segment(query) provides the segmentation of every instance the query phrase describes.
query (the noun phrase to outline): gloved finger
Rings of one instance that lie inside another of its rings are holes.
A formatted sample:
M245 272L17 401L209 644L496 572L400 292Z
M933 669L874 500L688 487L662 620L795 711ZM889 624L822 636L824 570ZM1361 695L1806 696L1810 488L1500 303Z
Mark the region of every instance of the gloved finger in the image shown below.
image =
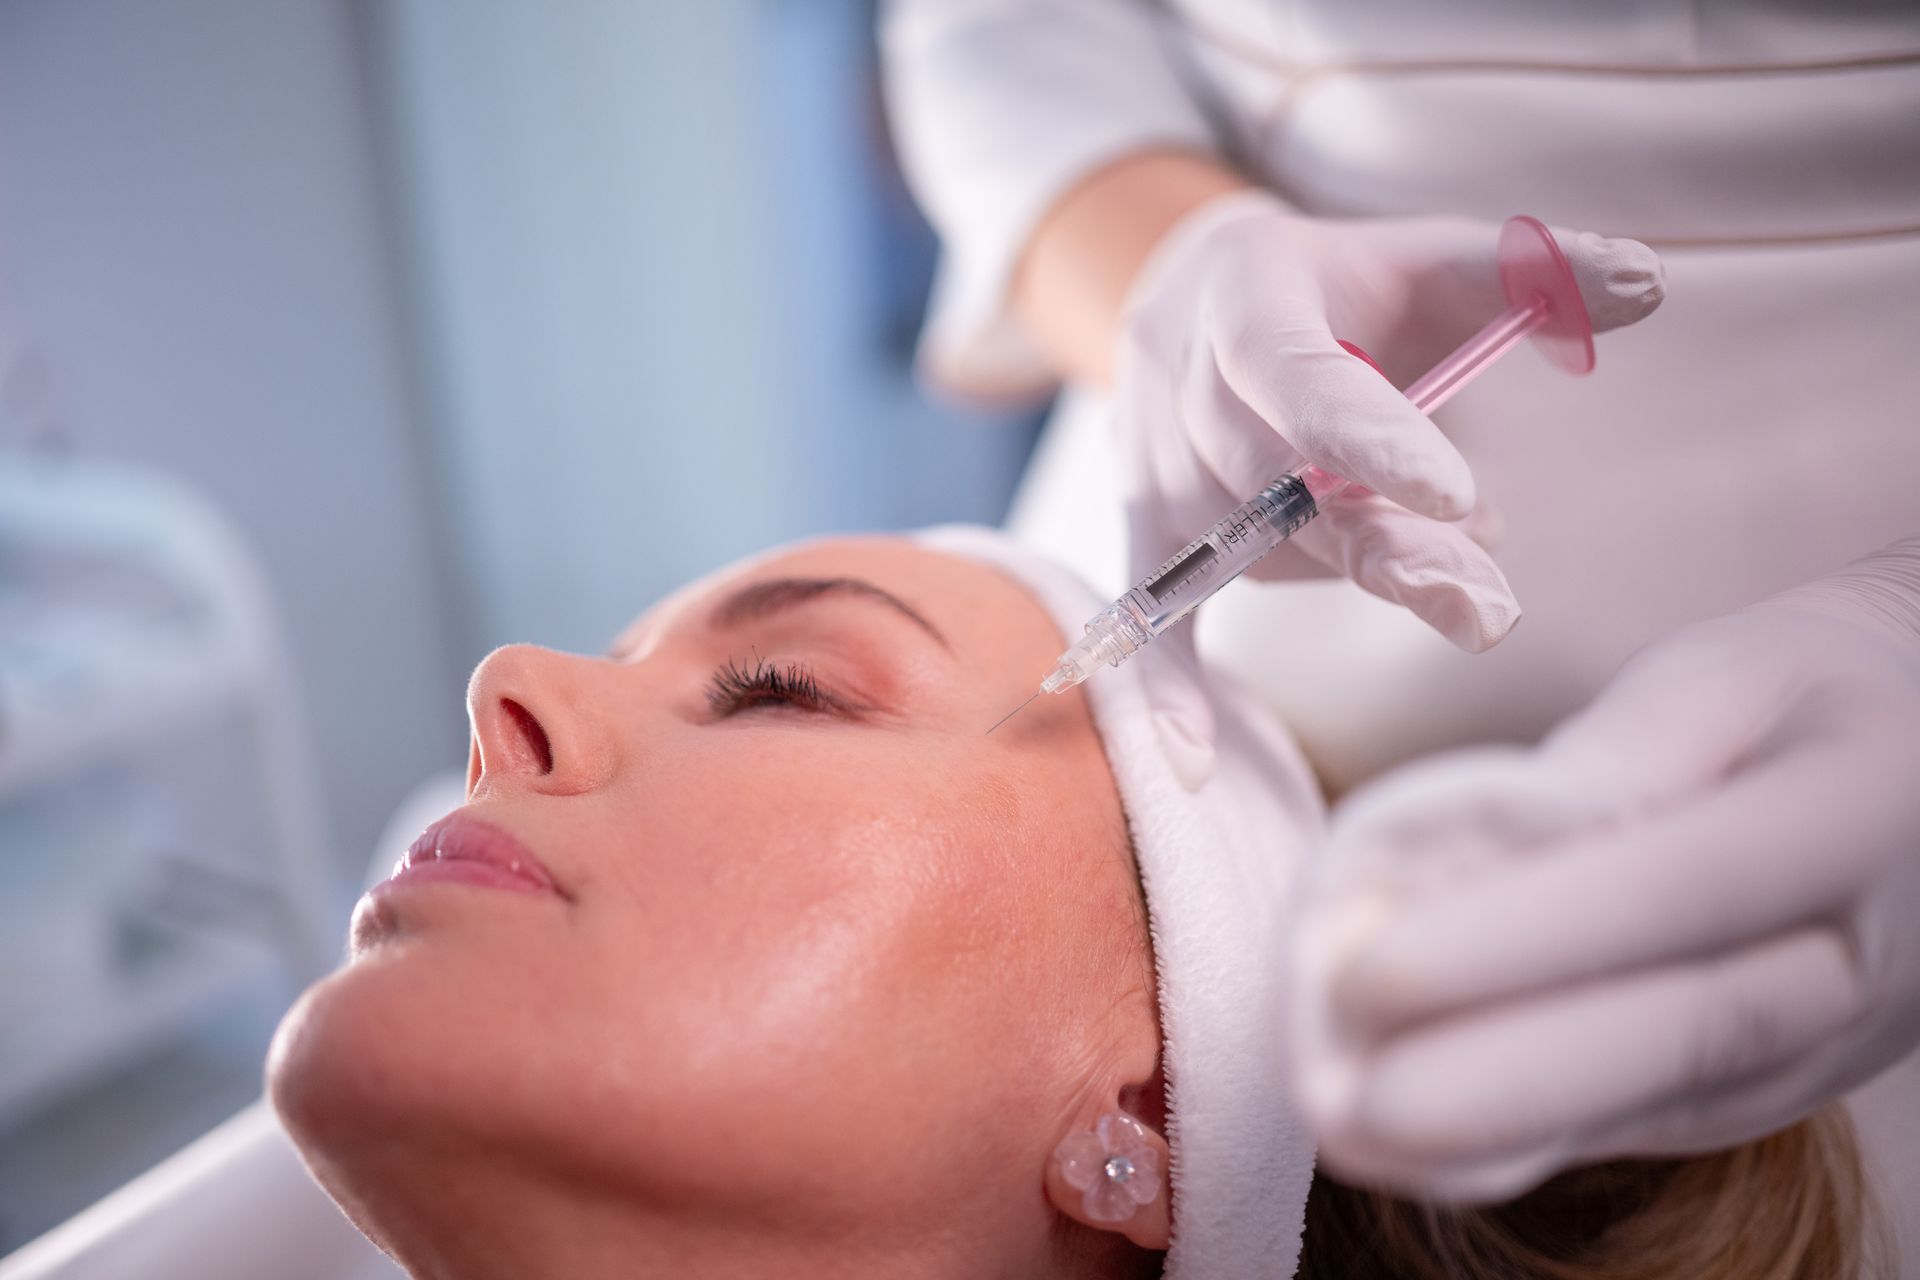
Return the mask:
M1544 839L1587 825L1595 808L1586 790L1542 769L1537 753L1513 746L1490 746L1451 753L1408 766L1351 794L1333 812L1328 841L1308 868L1292 937L1294 1075L1303 1090L1332 1099L1352 1092L1355 1067L1371 1043L1374 1022L1347 1009L1337 979L1395 926L1409 904L1481 876Z
M1533 1146L1591 1151L1618 1125L1682 1096L1706 1095L1787 1063L1854 1019L1862 999L1842 942L1834 930L1809 927L1711 961L1633 973L1614 981L1522 1001L1417 1029L1392 1041L1362 1064L1342 1109L1310 1102L1309 1116L1319 1125L1322 1154L1338 1169L1348 1148L1365 1163L1393 1168L1402 1180L1422 1167L1501 1158ZM1525 1187L1499 1188L1513 1195Z
M1211 776L1214 764L1215 723L1195 647L1194 619L1190 617L1164 633L1129 660L1140 667L1149 707L1163 752L1177 779L1190 790L1197 789ZM1148 488L1138 488L1124 498L1129 536L1129 581L1139 582L1162 563L1163 553L1150 531L1170 527L1163 499Z
M1594 1158L1680 1156L1735 1147L1783 1128L1859 1082L1863 1077L1835 1072L1836 1063L1857 1053L1858 1020L1825 1036L1799 1054L1783 1058L1775 1067L1706 1089L1685 1091L1663 1104L1625 1118L1594 1136L1586 1145Z
M1565 837L1602 819L1612 808L1578 778L1544 766L1536 751L1512 746L1489 746L1447 753L1405 766L1352 792L1334 810L1319 867L1324 878L1323 894L1347 889L1392 887L1400 891L1450 888L1534 849L1544 842Z
M1485 549L1457 525L1443 523L1413 513L1378 495L1354 496L1350 491L1326 503L1318 517L1294 534L1290 544L1380 598L1404 606L1462 650L1478 653L1499 642L1518 621L1522 610L1502 572ZM1260 564L1248 573L1265 578Z
M1707 1094L1688 1094L1639 1116L1628 1117L1591 1138L1587 1153L1595 1160L1622 1158L1669 1158L1730 1149L1783 1129L1837 1095L1837 1091L1809 1086L1805 1055L1786 1060L1774 1069Z
M1455 521L1474 508L1475 490L1471 471L1455 446L1371 366L1341 349L1327 330L1280 324L1257 315L1214 322L1221 337L1215 348L1217 378L1197 364L1183 389L1182 412L1194 451L1225 488L1248 496L1295 466L1301 457L1430 518Z
M1765 739L1777 729L1772 692L1783 678L1765 654L1759 656L1692 631L1684 631L1632 656L1599 698L1554 729L1523 766L1496 775L1450 774L1426 786L1420 764L1376 782L1348 800L1341 830L1355 844L1378 845L1398 834L1410 852L1425 854L1451 822L1448 810L1460 801L1488 811L1508 806L1558 814L1558 831L1535 833L1536 843L1553 836L1569 839L1578 828L1628 821L1650 812L1681 805L1721 784L1765 752ZM1363 830L1356 815L1389 815L1395 822L1393 829ZM1484 839L1486 833L1461 831L1460 839Z
M1300 1049L1300 1074L1340 1069L1366 1047L1366 1038L1349 1032L1333 1008L1335 979L1391 929L1410 903L1474 877L1537 840L1583 821L1587 807L1580 790L1539 785L1540 766L1534 752L1514 746L1488 746L1450 753L1408 766L1351 794L1333 810L1327 840L1306 869L1291 938L1290 972L1295 974L1293 1043ZM1338 1080L1319 1087L1322 1094L1341 1091Z
M1685 631L1631 657L1599 698L1555 728L1540 745L1543 758L1565 772L1586 777L1596 793L1613 799L1615 811L1623 815L1690 796L1725 776L1758 751L1762 739L1774 729L1772 692L1781 680L1778 673L1719 642L1695 643Z
M1540 749L1490 748L1446 753L1399 768L1351 793L1334 812L1323 866L1354 880L1385 870L1402 879L1414 873L1440 885L1458 884L1481 869L1481 863L1573 843L1580 835L1697 797L1708 780L1722 780L1758 751L1756 733L1771 727L1771 718L1753 712L1760 683L1723 644L1692 643L1685 632L1632 659L1598 700L1553 731Z
M1813 855L1831 848L1827 806L1780 798L1848 795L1844 766L1814 754L1751 768L1679 807L1627 823L1584 830L1482 874L1425 890L1329 978L1342 1018L1371 1035L1477 1004L1706 954L1768 936L1845 905L1852 872L1843 859Z

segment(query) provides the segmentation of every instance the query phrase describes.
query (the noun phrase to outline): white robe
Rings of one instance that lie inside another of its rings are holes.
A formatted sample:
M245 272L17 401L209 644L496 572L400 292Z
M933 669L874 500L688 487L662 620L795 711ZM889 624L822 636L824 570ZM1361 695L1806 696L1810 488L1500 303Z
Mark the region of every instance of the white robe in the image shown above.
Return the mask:
M1263 688L1335 791L1418 755L1474 742L1531 740L1594 696L1629 653L1690 620L1721 614L1920 530L1920 4L1910 0L1457 0L893 0L886 33L890 103L905 163L947 246L922 355L931 376L962 391L1005 398L1047 389L1046 369L1006 308L1006 282L1035 221L1075 180L1122 153L1157 144L1213 147L1305 211L1322 215L1533 214L1557 225L1643 239L1664 256L1669 299L1648 322L1598 339L1598 371L1577 381L1517 352L1437 416L1473 465L1481 494L1506 530L1497 554L1526 612L1516 631L1487 655L1462 655L1412 617L1341 582L1234 586L1199 615L1202 650ZM1070 392L1045 437L1012 515L1016 530L1118 592L1123 540L1102 403ZM1903 1275L1920 1280L1920 1054L1851 1098L1888 1213L1902 1232Z

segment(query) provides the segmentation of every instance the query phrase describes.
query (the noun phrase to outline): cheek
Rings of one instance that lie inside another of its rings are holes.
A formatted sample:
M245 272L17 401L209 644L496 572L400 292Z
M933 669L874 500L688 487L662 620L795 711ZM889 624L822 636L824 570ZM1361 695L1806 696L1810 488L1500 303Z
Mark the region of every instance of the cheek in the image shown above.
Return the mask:
M683 1132L688 1146L713 1150L712 1133L747 1130L768 1160L836 1158L951 1139L950 1116L927 1100L960 1089L971 1103L1005 1071L1007 1041L1018 1042L1032 1003L1006 998L1035 986L1017 973L1031 961L1034 928L1018 862L995 818L977 802L983 786L954 762L834 743L781 744L778 739L762 751L735 742L722 760L704 760L691 748L647 778L646 824L629 861L582 923L600 956L591 1004L618 1012L594 1055L610 1091L637 1085L647 1107L663 1106L652 1133ZM715 792L712 781L723 767L741 782ZM734 1149L723 1172L730 1179L746 1178Z
M950 887L967 873L968 852L953 823L910 772L876 753L817 745L802 755L803 741L787 751L734 749L712 763L689 751L669 770L650 777L630 807L646 816L617 875L582 917L597 949L610 957L623 1004L652 1021L667 1020L695 1058L729 1043L757 1044L767 1051L757 1062L771 1072L793 1068L792 1054L824 1046L890 983L929 963L926 942L956 903ZM723 1065L696 1061L696 1070Z
M1007 836L1023 826L1011 784L982 776L966 759L869 740L762 734L689 738L609 790L542 808L526 833L572 873L578 901L557 911L528 911L529 902L471 893L416 903L412 929L314 990L289 1020L274 1062L275 1097L304 1146L350 1147L340 1134L414 1134L443 1149L450 1135L493 1154L503 1151L718 1200L784 1201L799 1180L834 1186L866 1208L938 1194L937 1172L915 1152L1015 1146L1039 1126L1049 1070L1076 1012L1058 988L1062 904L1074 900L1043 849Z

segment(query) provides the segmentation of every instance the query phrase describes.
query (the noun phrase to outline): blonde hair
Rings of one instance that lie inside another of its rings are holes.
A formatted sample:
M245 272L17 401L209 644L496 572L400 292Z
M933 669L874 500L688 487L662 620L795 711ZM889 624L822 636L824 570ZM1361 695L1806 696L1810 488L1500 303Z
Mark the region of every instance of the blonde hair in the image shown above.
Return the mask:
M1344 1186L1317 1173L1309 1200L1303 1253L1296 1280L1659 1280L1861 1280L1887 1274L1852 1125L1844 1108L1836 1103L1795 1126L1731 1150L1691 1158L1623 1160L1567 1171L1508 1204L1476 1209L1435 1208Z

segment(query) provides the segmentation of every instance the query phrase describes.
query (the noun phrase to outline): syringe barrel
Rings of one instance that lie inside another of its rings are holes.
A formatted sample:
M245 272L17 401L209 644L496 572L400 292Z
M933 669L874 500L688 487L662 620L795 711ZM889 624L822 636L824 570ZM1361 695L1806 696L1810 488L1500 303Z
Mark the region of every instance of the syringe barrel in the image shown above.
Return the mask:
M1318 513L1319 508L1307 482L1299 473L1290 473L1275 480L1166 561L1156 572L1129 590L1116 604L1125 608L1142 630L1157 636L1267 554Z
M1313 489L1329 496L1345 488L1345 482L1314 467L1278 478L1217 523L1086 623L1085 634L1067 649L1041 687L1043 692L1061 692L1084 681L1100 667L1119 665L1282 542L1319 512Z

